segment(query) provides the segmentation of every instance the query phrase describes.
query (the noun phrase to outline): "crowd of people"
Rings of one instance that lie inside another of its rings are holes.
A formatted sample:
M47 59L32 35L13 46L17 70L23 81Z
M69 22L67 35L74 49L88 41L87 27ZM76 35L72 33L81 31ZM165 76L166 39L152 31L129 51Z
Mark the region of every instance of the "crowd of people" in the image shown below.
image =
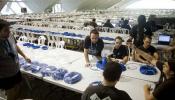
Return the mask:
M112 62L108 62L105 67L103 74L104 80L100 83L99 84L95 83L95 85L91 84L86 90L82 96L82 100L99 100L104 98L108 98L108 100L129 100L131 99L127 93L123 91L118 90L115 86L115 85L119 79L121 72L117 67L120 67L119 63L126 64L127 62L130 58L130 54L133 54L134 61L137 61L146 64L156 66L161 71L162 77L164 80L155 88L153 92L151 92L151 90L150 86L146 84L144 87L145 99L148 100L165 100L168 98L175 98L173 94L175 91L175 69L174 64L175 66L175 60L169 59L166 61L161 61L160 62L158 53L155 47L151 45L152 37L154 31L156 31L156 25L154 24L149 24L151 23L155 23L150 20L146 23L146 18L143 14L138 17L138 24L132 27L130 31L130 37L131 38L126 41L126 45L122 45L123 40L122 37L117 36L115 39L115 43L114 45L113 52L111 55L107 55L112 59ZM90 63L88 57L88 53L95 56L99 58L99 56L103 49L104 45L103 40L99 39L99 34L96 29L95 29L90 32L90 40L89 47L87 47L87 41L85 41L85 46L84 51L86 62L86 66L90 66ZM175 45L169 48L165 48L166 51L171 51L175 50ZM110 20L107 20L106 24L104 24L106 28L107 25L111 27ZM136 51L132 50L133 46L138 49ZM123 23L128 23L128 21L123 21ZM94 51L94 54L93 54L89 52ZM121 59L120 63L117 59ZM121 24L122 27L125 24ZM93 50L92 48L91 46L93 46ZM113 79L110 78L115 78Z
M112 50L112 54L106 55L112 60L106 64L103 73L103 81L96 84L91 84L82 95L82 100L102 100L100 99L107 100L131 100L131 98L125 91L117 89L115 86L119 80L121 75L122 71L119 63L126 64L130 58L130 56L134 56L134 60L142 63L149 64L156 66L160 70L163 75L164 81L154 89L152 93L149 85L145 85L143 88L145 95L145 100L167 100L167 98L175 98L175 60L168 59L167 61L159 61L159 56L155 47L151 45L152 36L154 31L156 31L156 25L151 23L155 23L150 20L147 23L144 15L140 15L138 18L138 24L130 28L129 21L122 18L119 24L120 27L130 30L130 39L127 40L125 45L122 44L123 40L122 37L118 36L115 37L115 43ZM16 44L18 42L14 38L12 34L10 34L10 27L9 29L10 24L4 20L1 19L0 22L0 89L6 90L7 94L7 100L17 100L17 96L20 92L19 85L21 81L23 81L21 73L19 68L18 53L25 58L26 62L32 62L21 50ZM95 28L89 32L91 33L86 37L84 41L84 50L85 66L90 68L91 64L88 55L92 55L100 59L102 54L102 50L104 49L104 44L103 40L99 36L100 34L96 28L98 26L96 23L96 19L92 19L92 21L87 25L89 25ZM114 28L114 26L110 23L110 19L109 18L103 26L104 27ZM175 45L170 48L164 49L167 51L171 51L175 50ZM133 46L142 52L140 54L138 50L134 50ZM120 62L117 60L120 59ZM148 56L151 58L150 60Z

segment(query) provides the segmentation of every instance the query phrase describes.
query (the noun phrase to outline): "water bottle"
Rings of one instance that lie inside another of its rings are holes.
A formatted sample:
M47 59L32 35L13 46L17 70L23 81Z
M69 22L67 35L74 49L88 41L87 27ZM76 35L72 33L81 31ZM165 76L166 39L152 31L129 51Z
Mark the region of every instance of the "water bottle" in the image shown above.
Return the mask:
M104 54L102 57L102 69L104 69L104 68L107 63L107 58Z

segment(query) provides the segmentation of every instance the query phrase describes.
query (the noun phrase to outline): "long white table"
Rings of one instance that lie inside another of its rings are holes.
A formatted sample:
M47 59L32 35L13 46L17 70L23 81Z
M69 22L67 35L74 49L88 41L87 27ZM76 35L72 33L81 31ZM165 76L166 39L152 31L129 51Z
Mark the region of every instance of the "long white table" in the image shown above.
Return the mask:
M61 32L59 33L68 32L78 34L84 35L84 37L81 38L77 37L63 36L61 37L76 39L80 40L84 40L85 36L86 36L90 34L90 33L89 31L81 30L64 29L51 28L47 27L37 27L33 26L19 25L12 25L12 26L14 29L21 28L36 30L48 31L55 32ZM103 37L107 37L114 38L118 36L121 36L126 43L127 39L129 39L129 34L125 34L113 33L104 32L100 32L100 36ZM104 40L105 43L114 43L114 41ZM38 33L36 34L42 35L43 33L42 34Z
M63 87L67 89L81 93L83 93L90 83L94 82L95 81L100 81L103 79L101 70L94 70L93 68L87 67L84 66L85 62L83 53L79 52L61 49L51 49L47 50L35 49L35 50L31 48L21 46L21 43L19 43L19 45L25 53L28 56L33 60L39 61L39 62L48 64L49 65L55 66L58 68L63 68L68 70L69 72L74 71L81 73L83 77L82 80L75 84L68 84L63 81L64 80L55 80L51 77L45 77L39 76L42 74L37 73L35 74L30 71L26 71L22 69L20 69L24 72L34 76L35 77L39 77L44 81L54 84L58 86ZM122 73L122 76L118 83L116 85L117 88L125 91L130 95L133 100L144 100L144 96L143 87L145 84L149 84L153 87L155 87L154 79L156 80L160 78L157 76L146 76L138 72L131 70L129 70ZM90 55L90 61L91 59L92 63L96 63L95 62Z
M128 61L126 65L127 70L122 73L122 75L130 77L139 79L143 80L157 83L159 81L161 74L160 70L156 67L155 67L157 71L158 72L154 75L145 75L140 72L140 66L145 65L147 64L140 63L138 62Z
M69 66L68 70L71 71L75 71L81 73L83 77L81 81L75 84L71 85L66 83L62 81L56 81L54 80L50 77L44 77L43 80L50 83L66 88L80 93L83 93L90 83L97 81L102 81L103 77L102 76L102 71L100 70L93 70L89 67L85 67L83 63L85 62L81 61L83 62L81 63L77 61L76 61L70 65ZM130 77L128 77L122 74L122 76L118 83L117 81L116 88L126 91L129 94L133 100L144 100L144 93L143 88L145 84L147 84L151 85L154 89L155 85L153 82L143 80Z

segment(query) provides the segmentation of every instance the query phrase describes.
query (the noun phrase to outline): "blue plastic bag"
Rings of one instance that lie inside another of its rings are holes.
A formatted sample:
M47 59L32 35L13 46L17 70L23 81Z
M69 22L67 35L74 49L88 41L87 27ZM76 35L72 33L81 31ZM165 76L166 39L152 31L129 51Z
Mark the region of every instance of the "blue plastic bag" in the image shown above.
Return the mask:
M52 73L52 78L55 80L63 80L64 76L68 71L64 69L60 69L62 68L58 69Z
M20 67L27 71L31 69L30 68L31 64L29 63L26 63Z
M48 50L48 47L46 46L42 46L41 49L44 50Z
M33 73L38 73L40 71L41 67L37 65L32 65L31 64L30 69L32 72Z
M76 72L69 72L71 73L66 73L64 77L64 82L65 82L69 84L74 84L78 82L82 79L82 75L80 73Z
M98 68L102 70L104 70L105 66L107 63L107 58L106 57L102 57L102 60L101 61L97 61L96 65L97 67Z
M155 75L157 72L156 68L153 67L148 65L144 65L140 67L140 71L142 74L149 75Z
M55 66L49 66L41 69L41 73L43 77L50 76L54 73L53 72L57 69Z

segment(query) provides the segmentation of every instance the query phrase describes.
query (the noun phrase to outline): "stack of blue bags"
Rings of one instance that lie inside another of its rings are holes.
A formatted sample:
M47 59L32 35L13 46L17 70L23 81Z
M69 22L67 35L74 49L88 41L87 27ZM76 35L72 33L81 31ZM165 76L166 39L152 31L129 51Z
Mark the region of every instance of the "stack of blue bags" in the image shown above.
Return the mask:
M33 61L30 63L26 62L23 58L19 58L19 63L20 67L27 71L31 71L33 73L41 73L43 77L47 77L51 76L54 80L65 80L63 81L69 84L74 84L78 82L82 79L82 75L80 73L76 72L69 72L65 69L60 68L58 69L54 66L48 66L47 64L36 62L38 61Z

